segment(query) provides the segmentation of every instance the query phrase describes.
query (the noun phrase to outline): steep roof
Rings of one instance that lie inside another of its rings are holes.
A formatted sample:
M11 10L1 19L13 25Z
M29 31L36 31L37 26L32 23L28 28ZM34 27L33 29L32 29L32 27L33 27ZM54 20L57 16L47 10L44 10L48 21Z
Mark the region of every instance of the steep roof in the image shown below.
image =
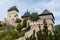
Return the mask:
M27 13L26 11L25 13L22 17L22 18L27 17L31 16L30 15L30 11L29 13L27 9Z
M50 15L52 15L53 19L55 20L53 13L49 12L46 8L40 15L39 13L39 16Z
M16 10L18 13L19 11L16 6L12 6L12 7L8 9L8 13L10 11Z
M46 9L40 14L45 14L52 13L50 12Z

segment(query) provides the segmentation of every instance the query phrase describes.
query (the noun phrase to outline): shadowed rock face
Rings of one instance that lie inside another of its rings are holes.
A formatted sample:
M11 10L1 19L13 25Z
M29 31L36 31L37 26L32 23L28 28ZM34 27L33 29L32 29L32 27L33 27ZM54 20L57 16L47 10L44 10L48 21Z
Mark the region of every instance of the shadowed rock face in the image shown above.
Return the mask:
M11 11L16 10L18 13L19 11L16 6L12 6L9 10L8 8L8 12Z

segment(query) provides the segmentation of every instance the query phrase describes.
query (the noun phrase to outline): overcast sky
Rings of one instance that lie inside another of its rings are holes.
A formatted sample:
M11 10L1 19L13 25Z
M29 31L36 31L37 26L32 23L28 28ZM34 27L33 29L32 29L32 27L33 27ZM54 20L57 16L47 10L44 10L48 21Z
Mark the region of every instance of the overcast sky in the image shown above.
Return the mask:
M55 18L55 24L60 24L60 0L0 0L0 21L3 21L6 16L7 18L7 13L8 15L7 11L10 7L14 6L18 6L17 7L19 11L18 15L19 13L19 18L21 18L21 16L27 11L25 10L29 10L29 12L38 12L39 14L45 9L46 9L53 13Z

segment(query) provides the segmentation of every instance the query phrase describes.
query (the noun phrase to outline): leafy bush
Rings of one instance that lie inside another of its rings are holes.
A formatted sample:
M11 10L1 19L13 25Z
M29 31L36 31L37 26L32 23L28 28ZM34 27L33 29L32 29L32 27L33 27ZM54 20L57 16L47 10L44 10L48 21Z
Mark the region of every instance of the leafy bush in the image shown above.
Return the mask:
M24 36L26 32L30 30L30 26L23 30L21 30L22 29L21 24L18 24L16 29L17 31L14 30L13 29L6 32L2 32L0 33L0 40L14 40ZM17 32L17 31L19 31Z
M16 29L19 33L23 27L22 28L21 24L19 24L16 26Z
M32 21L36 21L40 18L39 17L38 13L33 12L30 16L30 20Z
M21 21L18 17L16 20L16 23L20 23Z
M27 27L27 19L24 19L22 25L22 27Z
M10 35L6 35L5 37L0 40L14 40Z
M6 33L4 32L0 32L0 40L5 37Z

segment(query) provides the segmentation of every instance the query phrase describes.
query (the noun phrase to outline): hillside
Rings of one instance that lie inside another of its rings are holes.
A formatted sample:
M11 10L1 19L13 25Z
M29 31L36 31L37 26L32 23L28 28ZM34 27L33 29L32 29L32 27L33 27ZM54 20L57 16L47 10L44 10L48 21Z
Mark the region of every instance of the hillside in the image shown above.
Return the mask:
M60 24L56 25L55 24L55 29L56 29L60 28Z

